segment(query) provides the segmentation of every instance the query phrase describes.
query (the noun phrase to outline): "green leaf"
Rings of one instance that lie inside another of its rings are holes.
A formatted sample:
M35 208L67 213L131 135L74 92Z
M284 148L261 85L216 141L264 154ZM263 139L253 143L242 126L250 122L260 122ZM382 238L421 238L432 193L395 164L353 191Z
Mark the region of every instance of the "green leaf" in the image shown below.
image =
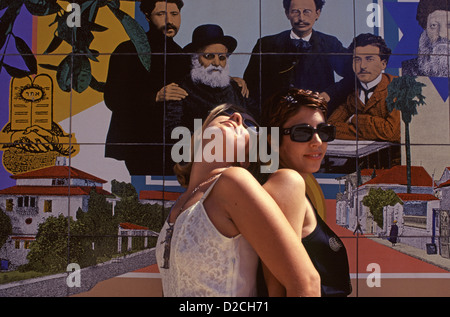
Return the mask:
M150 58L151 49L145 32L138 22L136 21L127 14L119 9L116 8L108 3L108 6L115 16L118 18L135 47L141 62L145 68L149 71L151 64L151 56Z
M89 19L88 19L90 22L95 20L96 15L98 10L97 6L98 4L98 0L95 0L91 6L89 15Z
M17 50L21 55L26 65L32 74L36 74L37 72L37 62L36 58L31 50L25 41L19 37L13 35L14 37Z
M58 66L49 64L39 64L40 67L47 69L56 71L58 70Z
M7 37L12 31L13 26L16 18L20 12L23 2L23 0L14 0L16 1L12 1L8 7L0 18L0 48L2 48L6 41Z
M57 36L60 38L64 41L71 45L72 41L72 29L67 26L66 20L70 14L66 13L61 16L56 17L57 25L57 30L56 28Z
M86 54L88 58L96 62L98 62L97 56L98 57L100 53L96 50L88 49L87 53Z
M108 7L110 7L110 9L119 9L120 7L120 1L118 0L112 0L107 3Z
M62 10L64 9L60 6L60 5L55 2L57 1L47 0L25 0L25 5L27 9L32 15L39 16L44 16L54 14Z
M86 56L70 55L65 57L58 67L57 72L57 81L61 89L66 92L70 92L72 89L79 93L83 92L85 90L89 87L92 77L91 72L91 68L89 60Z
M74 56L73 75L73 89L79 93L80 93L87 89L89 86L92 78L90 61L87 56Z
M45 51L44 54L47 54L51 53L57 49L63 41L63 40L56 35L55 35L48 47Z
M56 76L58 84L61 89L66 92L70 92L71 90L71 73L72 69L71 64L72 63L71 59L72 55L67 55L61 62L58 66L57 70L57 74Z
M93 22L90 22L89 25L89 29L90 27L91 31L98 32L103 32L107 30L108 30L108 28L100 25Z
M11 77L22 78L32 74L30 71L22 70L15 67L9 65L5 63L3 63L3 66L8 73Z

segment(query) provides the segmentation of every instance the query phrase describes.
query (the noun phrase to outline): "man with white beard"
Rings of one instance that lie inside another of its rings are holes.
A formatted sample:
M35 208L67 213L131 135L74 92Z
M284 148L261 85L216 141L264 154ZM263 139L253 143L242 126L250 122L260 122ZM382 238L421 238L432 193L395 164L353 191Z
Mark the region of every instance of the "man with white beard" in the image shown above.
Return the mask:
M417 15L416 18L420 25L424 30L419 39L418 56L417 58L402 62L402 75L437 77L447 77L449 74L450 28L450 1L444 0L421 0L418 5Z
M170 140L170 134L174 127L181 126L186 127L193 132L194 126L194 119L205 119L210 110L223 103L230 103L245 108L257 118L260 115L255 103L244 95L237 82L230 75L228 57L237 48L237 42L232 36L225 36L221 27L217 25L208 24L199 26L194 30L191 43L186 46L183 51L190 54L192 63L190 74L178 85L187 92L187 97L182 100L176 101L172 101L167 104L166 123L166 140Z

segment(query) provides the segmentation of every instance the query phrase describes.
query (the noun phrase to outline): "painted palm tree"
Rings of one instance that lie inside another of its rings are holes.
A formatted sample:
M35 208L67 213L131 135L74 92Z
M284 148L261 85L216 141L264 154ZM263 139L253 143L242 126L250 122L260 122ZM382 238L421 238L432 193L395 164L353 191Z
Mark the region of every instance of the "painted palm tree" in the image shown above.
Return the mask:
M416 81L416 77L408 76L395 77L388 87L388 95L386 99L387 107L388 111L392 111L394 109L398 109L401 113L402 120L405 126L405 147L406 155L407 177L407 193L411 193L411 154L410 150L411 146L410 137L409 126L412 120L412 117L417 114L417 107L421 105L425 105L425 98L422 94L422 87L427 86L424 84Z

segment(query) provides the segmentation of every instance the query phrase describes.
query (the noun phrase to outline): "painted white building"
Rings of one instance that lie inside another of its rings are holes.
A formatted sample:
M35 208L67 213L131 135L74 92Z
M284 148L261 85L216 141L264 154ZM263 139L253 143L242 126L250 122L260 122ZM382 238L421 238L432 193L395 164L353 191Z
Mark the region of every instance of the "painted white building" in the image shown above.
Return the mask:
M336 220L338 224L353 231L357 229L358 223L362 233L383 236L388 236L392 223L397 220L399 228L399 235L412 237L407 239L402 239L402 242L424 250L431 237L436 234L436 213L441 207L441 202L435 193L436 184L423 167L417 166L411 166L411 193L407 193L406 166L399 165L387 170L361 170L359 177L356 172L340 179L345 181L344 190L337 195L336 206ZM387 190L393 190L402 202L402 204L398 203L394 206L385 206L383 212L383 227L381 228L376 224L368 207L363 205L362 201L369 192L371 188Z
M398 204L394 206L386 206L383 213L384 221L382 232L389 236L390 225L396 219L399 229L400 242L423 250L426 250L428 244L437 242L432 238L436 236L436 229L438 226L438 214L436 213L440 208L441 201L436 196L429 194L414 194L398 193L397 195L401 200L404 205Z
M137 238L141 237L144 238L144 248L147 248L148 244L148 237L157 237L159 234L151 230L147 227L145 227L130 223L120 223L118 229L118 253L123 252L122 245L123 240L126 239L126 251L132 250L133 242L133 237Z
M76 211L80 209L87 212L89 196L92 189L101 195L113 196L102 188L106 181L70 166L58 165L10 176L16 180L16 185L0 190L0 208L10 217L12 225L12 234L0 251L0 258L8 259L12 265L21 265L26 263L26 257L30 243L35 240L39 224L43 222L50 216L58 217L60 215L69 216L76 220Z
M176 201L182 193L176 192L161 191L151 190L141 190L139 194L139 201L144 204L156 204L166 207L164 208L169 208L173 206L174 205Z

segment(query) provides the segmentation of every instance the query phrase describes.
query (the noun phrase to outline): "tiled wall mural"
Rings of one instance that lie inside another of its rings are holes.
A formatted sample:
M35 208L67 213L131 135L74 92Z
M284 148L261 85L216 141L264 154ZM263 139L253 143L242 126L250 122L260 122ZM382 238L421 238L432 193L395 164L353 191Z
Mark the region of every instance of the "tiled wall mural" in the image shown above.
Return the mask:
M157 93L164 85L182 81L184 55L181 49L192 42L194 29L203 24L218 24L225 34L237 39L237 47L228 59L231 76L246 80L252 100L259 106L263 95L280 83L281 78L270 78L256 70L256 79L247 74L249 62L255 62L286 63L286 74L305 58L309 84L327 74L320 58L334 58L337 62L333 80L339 82L349 70L351 87L340 102L335 104L330 117L342 133L329 145L327 156L320 171L314 175L324 194L322 202L326 207L325 219L347 246L353 290L351 296L450 296L450 129L449 78L450 1L436 0L327 0L313 29L336 38L347 49L358 35L368 33L383 38L392 54L384 66L381 87L355 115L360 127L350 129L343 111L355 111L359 78L344 64L353 57L366 57L357 48L350 51L287 53L282 46L279 51L260 51L259 38L291 29L281 0L185 0L180 15L172 18L182 24L172 40L148 43L149 24L140 8L140 1L99 0L67 1L35 0L0 0L0 148L2 159L0 170L0 296L161 296L161 287L154 252L156 238L170 207L183 190L171 172L170 145L162 123L163 116L170 117L167 103L156 104ZM366 121L367 113L384 119Z

